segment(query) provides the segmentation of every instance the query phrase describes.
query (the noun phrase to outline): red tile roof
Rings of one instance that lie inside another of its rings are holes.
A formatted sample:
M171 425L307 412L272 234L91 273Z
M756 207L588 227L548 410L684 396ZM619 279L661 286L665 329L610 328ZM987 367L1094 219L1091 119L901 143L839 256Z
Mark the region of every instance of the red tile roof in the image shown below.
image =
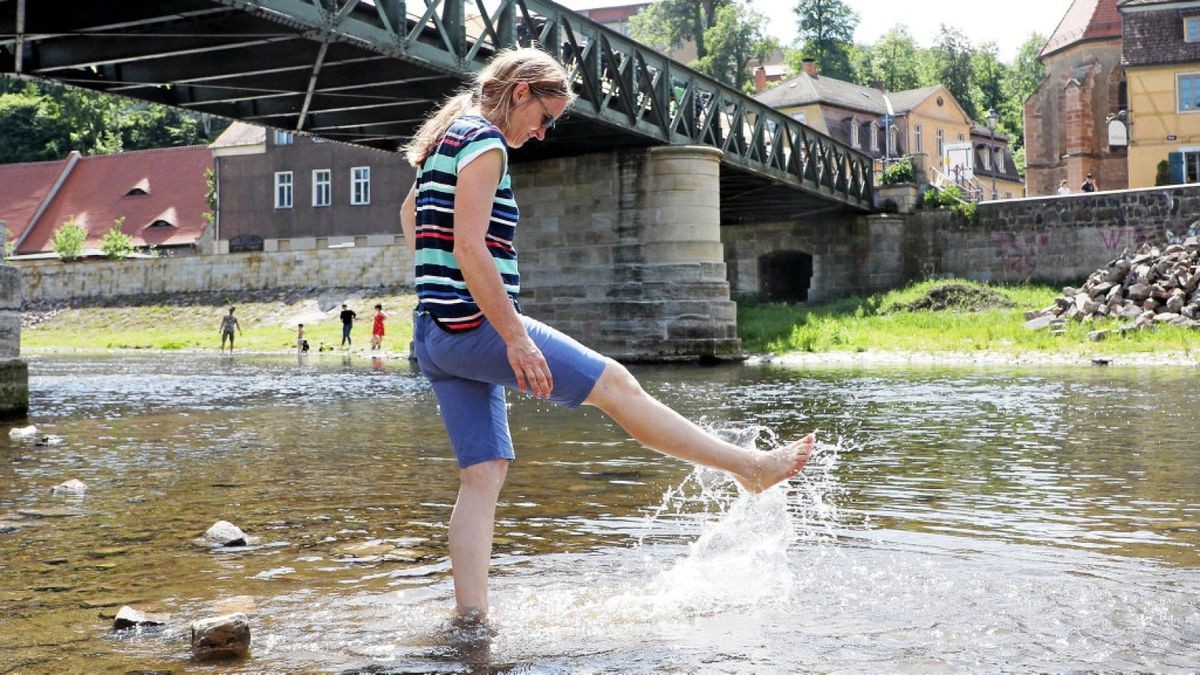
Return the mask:
M1122 20L1117 8L1118 0L1074 0L1057 27L1039 54L1040 58L1061 50L1080 42L1096 39L1117 38L1122 37Z
M133 237L135 246L171 246L192 244L201 236L207 224L203 214L209 211L205 196L207 189L204 171L213 167L212 152L205 145L139 151L81 158L16 252L26 254L52 250L53 231L73 216L89 233L84 248L99 248L101 236L111 229L116 219L125 218L122 231ZM171 224L151 227L157 220Z
M24 234L34 216L67 164L68 159L53 161L0 165L0 220L5 221L10 240L17 240Z

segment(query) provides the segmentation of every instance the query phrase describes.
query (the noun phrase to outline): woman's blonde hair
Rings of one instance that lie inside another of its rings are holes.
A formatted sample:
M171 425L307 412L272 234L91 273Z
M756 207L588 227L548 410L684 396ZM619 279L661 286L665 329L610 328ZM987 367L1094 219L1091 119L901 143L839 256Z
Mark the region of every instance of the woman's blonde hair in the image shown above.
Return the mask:
M473 84L449 99L426 120L403 150L409 163L419 168L435 150L448 129L455 119L476 107L489 119L507 121L512 105L512 94L516 86L522 83L528 84L531 94L537 97L566 98L568 106L575 100L566 69L550 55L536 48L520 48L498 52L486 66L476 74Z

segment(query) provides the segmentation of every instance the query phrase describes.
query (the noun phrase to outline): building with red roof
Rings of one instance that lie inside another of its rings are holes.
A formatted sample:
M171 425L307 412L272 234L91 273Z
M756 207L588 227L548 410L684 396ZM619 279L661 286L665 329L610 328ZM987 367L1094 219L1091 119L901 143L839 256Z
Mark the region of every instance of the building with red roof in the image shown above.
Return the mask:
M1089 173L1094 175L1100 189L1122 189L1128 186L1127 149L1120 134L1110 135L1110 122L1116 120L1122 127L1128 115L1128 99L1125 70L1122 64L1122 15L1117 11L1118 0L1074 0L1039 54L1039 59L1046 69L1046 77L1025 102L1026 187L1028 196L1055 194L1063 179L1072 191L1078 191Z
M0 220L5 221L17 257L53 253L53 232L72 218L88 231L84 255L99 255L101 238L122 218L122 232L132 237L135 248L152 247L178 254L195 254L208 226L207 182L204 173L213 167L212 152L205 146L187 146L84 157L74 152L62 161L0 165Z

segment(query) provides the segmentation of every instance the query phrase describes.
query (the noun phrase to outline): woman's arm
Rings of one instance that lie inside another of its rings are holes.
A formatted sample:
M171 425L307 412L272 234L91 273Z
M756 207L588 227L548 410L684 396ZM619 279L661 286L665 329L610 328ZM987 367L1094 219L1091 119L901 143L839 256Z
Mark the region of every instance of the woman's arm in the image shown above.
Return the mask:
M541 398L549 397L553 386L552 377L545 359L540 350L529 336L520 317L510 300L494 261L486 245L486 235L493 207L493 201L501 176L504 158L498 149L484 152L459 171L456 188L454 223L455 236L454 255L470 292L476 303L507 345L508 358L520 389Z
M400 218L403 235L410 251L415 252L416 248L415 236L416 220L416 184L414 179L414 183L403 203L400 212Z

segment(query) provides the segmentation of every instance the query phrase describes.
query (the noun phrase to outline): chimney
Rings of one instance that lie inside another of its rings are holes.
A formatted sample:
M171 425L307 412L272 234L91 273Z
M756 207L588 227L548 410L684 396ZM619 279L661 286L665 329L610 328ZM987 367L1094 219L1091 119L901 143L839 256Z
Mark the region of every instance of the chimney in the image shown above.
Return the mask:
M805 58L803 61L803 71L811 77L818 77L818 69L816 61L811 58Z
M766 90L767 86L766 68L760 65L755 70L755 92L760 93Z

